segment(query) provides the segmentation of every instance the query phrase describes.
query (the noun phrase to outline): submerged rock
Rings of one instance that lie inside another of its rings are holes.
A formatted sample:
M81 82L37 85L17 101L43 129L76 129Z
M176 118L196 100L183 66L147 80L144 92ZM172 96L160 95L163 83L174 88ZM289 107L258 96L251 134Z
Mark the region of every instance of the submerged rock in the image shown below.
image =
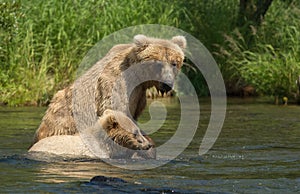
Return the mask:
M112 177L100 176L97 176L93 177L90 181L90 183L128 183L128 182L120 178Z

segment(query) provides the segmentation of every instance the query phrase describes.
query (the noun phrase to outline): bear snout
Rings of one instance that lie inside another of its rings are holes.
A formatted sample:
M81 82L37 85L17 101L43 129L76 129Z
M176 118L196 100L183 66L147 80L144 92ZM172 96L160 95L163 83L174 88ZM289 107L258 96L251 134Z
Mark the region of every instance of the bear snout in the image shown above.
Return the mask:
M153 147L155 146L147 139L147 138L142 135L137 135L136 137L137 141L139 144L138 148L141 150L148 150Z
M154 145L153 145L149 142L147 146L146 145L145 150L148 150L154 147Z
M155 146L150 143L151 142L146 142L142 145L141 149L142 147L142 150L148 150L154 147Z

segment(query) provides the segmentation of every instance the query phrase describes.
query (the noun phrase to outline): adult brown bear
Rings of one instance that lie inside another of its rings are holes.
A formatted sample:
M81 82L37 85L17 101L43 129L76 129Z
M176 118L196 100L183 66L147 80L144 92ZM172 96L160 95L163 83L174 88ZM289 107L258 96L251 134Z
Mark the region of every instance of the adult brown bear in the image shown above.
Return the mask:
M135 122L145 107L146 105L146 89L164 83L172 87L174 83L175 78L183 63L184 57L183 49L186 47L186 39L182 36L176 36L169 40L153 38L147 37L143 35L136 35L132 44L120 44L115 46L109 51L105 57L100 60L83 75L79 78L71 85L55 94L44 116L40 125L35 134L33 144L47 137L62 135L76 135L81 131L93 125L98 118L102 116L105 110L110 109L122 112ZM127 148L136 149L149 149L154 142L149 137L142 138L135 144ZM149 78L137 84L131 84L137 80L143 80L144 76ZM125 75L130 68L135 72ZM148 144L149 146L142 147L136 144ZM137 136L132 136L132 138L137 138Z

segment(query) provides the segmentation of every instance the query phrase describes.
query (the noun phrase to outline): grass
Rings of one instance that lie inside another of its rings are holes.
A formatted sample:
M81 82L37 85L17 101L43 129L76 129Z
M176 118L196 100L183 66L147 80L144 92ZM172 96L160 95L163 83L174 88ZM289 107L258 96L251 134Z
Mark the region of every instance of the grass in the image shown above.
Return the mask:
M299 37L300 33L300 25L299 20L300 6L296 2L292 3L288 7L284 2L278 1L274 1L268 12L262 25L258 28L252 27L252 34L255 39L254 45L249 46L245 41L245 37L241 34L237 28L231 33L224 36L225 40L223 46L220 46L216 55L222 59L219 59L224 78L227 82L228 87L235 87L240 88L249 84L255 87L258 93L262 95L277 96L286 96L293 97L297 91L295 82L300 74L300 41Z
M104 0L98 1L75 1L71 0L65 1L51 0L46 2L35 0L30 2L25 2L21 1L1 3L1 10L7 11L1 13L2 20L1 23L6 24L12 24L9 29L3 25L1 29L5 34L0 38L4 40L6 36L12 37L8 40L5 40L3 45L1 45L1 55L0 89L1 93L0 102L7 103L10 105L29 104L33 104L38 105L47 104L55 91L64 87L72 82L74 78L74 74L83 57L92 46L108 34L129 26L146 23L157 23L178 26L178 16L180 11L175 9L173 5L167 2L155 1L108 1Z
M60 1L56 0L42 1L37 0L27 1L0 1L0 102L13 106L28 104L37 105L43 105L48 103L56 91L71 83L74 79L77 68L83 58L91 47L106 36L118 30L131 26L142 24L162 24L180 28L190 33L200 40L214 55L221 70L227 86L234 84L238 87L249 84L255 86L262 95L289 95L295 91L293 83L296 75L299 74L299 35L300 31L299 14L300 5L297 1L293 1L289 4L283 1L274 1L270 8L262 25L259 29L253 29L255 40L254 44L248 46L244 40L248 37L243 37L236 26L239 0L225 1L200 1L194 0L186 1L176 0L171 2L158 0L150 1L112 0L72 0ZM183 71L187 74L200 95L208 95L209 91L201 74L186 67ZM273 77L267 76L271 73Z

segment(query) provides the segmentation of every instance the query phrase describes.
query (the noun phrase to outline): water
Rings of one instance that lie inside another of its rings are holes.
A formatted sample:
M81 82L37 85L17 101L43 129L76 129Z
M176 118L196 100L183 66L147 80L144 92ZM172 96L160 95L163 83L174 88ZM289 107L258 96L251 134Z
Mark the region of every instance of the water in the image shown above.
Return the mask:
M21 108L14 108L0 107L0 174L1 180L0 193L15 193L42 192L67 193L71 192L80 193L92 192L97 193L170 193L174 192L185 193L300 193L300 106L277 106L259 102L255 100L248 101L236 99L229 99L226 118L221 134L212 149L206 154L202 156L198 155L199 146L209 120L210 108L208 100L201 101L201 118L197 132L193 140L187 149L174 160L163 166L150 170L136 171L121 169L97 160L72 160L60 157L43 161L32 160L27 154L27 149L32 139L34 132L38 126L46 108L25 107ZM157 145L161 145L173 135L178 123L180 112L179 103L164 100L168 110L167 120L161 129L152 135ZM126 181L98 181L90 181L95 176L116 177ZM141 122L145 122L150 118L146 111L141 118Z

